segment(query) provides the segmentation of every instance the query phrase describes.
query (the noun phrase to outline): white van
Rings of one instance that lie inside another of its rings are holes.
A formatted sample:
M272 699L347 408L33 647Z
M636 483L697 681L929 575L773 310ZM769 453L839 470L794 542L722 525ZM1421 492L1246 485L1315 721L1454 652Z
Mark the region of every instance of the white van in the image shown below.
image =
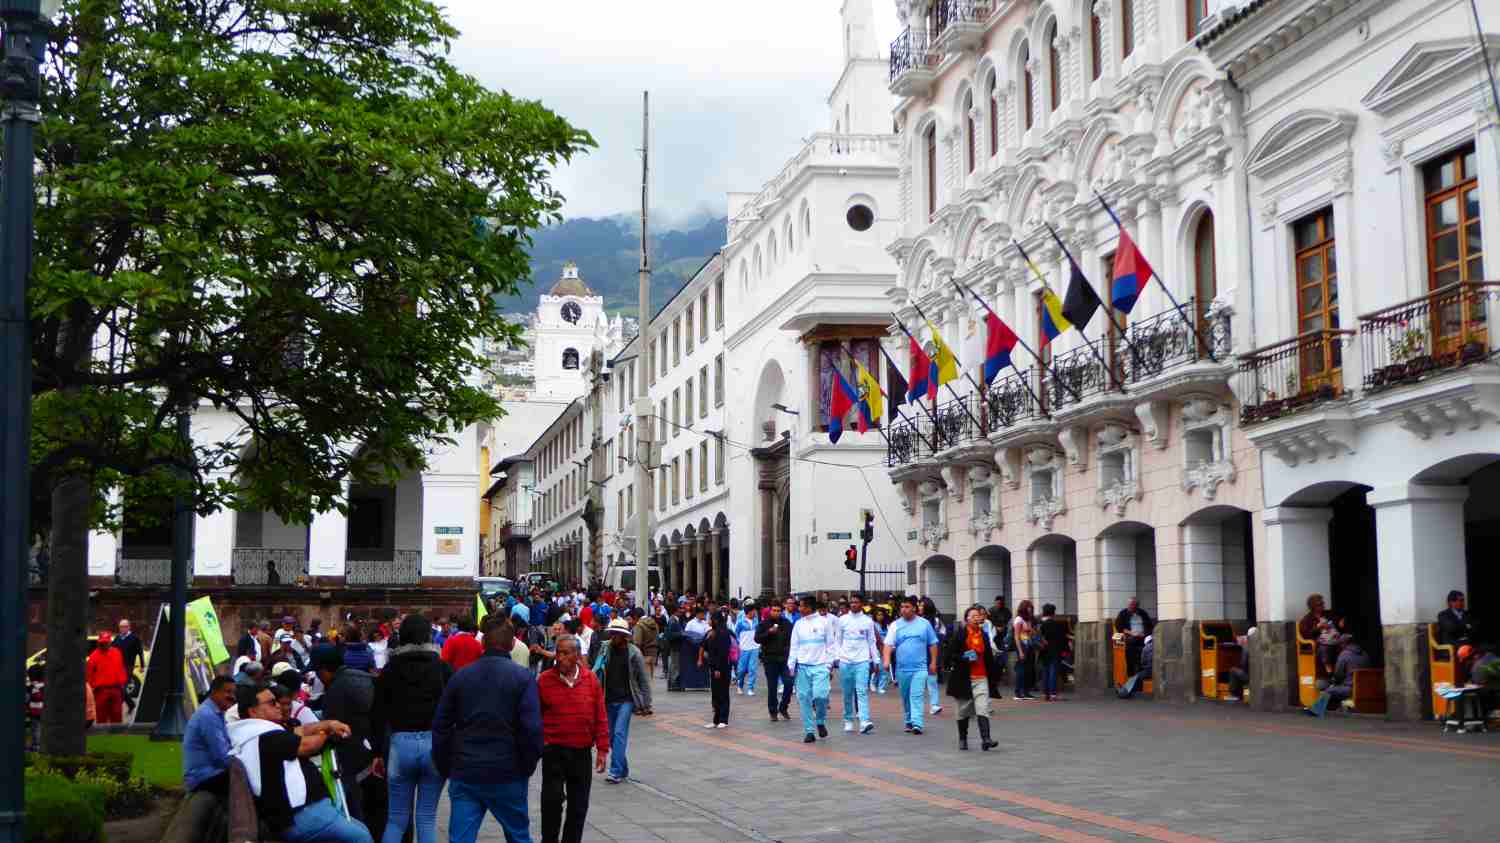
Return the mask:
M615 564L606 572L605 581L610 588L616 591L627 590L632 591L636 590L636 582L637 570L635 565L629 565ZM648 571L649 588L660 591L661 586L661 574L659 566L649 566Z

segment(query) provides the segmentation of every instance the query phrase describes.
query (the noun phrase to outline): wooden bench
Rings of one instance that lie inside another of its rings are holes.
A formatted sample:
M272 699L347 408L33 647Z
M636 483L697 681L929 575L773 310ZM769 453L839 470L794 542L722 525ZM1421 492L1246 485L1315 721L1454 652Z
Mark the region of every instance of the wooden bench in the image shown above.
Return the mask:
M1201 680L1199 689L1203 697L1210 699L1229 699L1229 671L1238 667L1242 648L1236 643L1232 625L1226 621L1211 621L1199 623Z
M1130 677L1127 673L1126 642L1111 635L1112 665L1112 677L1116 688L1123 686ZM1150 696L1153 692L1152 678L1146 678L1137 692Z
M276 843L275 839L261 824L245 768L239 759L231 757L229 778L228 843Z
M1448 702L1437 693L1437 685L1442 684L1457 685L1457 664L1454 646L1439 643L1437 637L1437 624L1429 624L1427 630L1431 702L1434 719L1441 719L1448 708Z
M1303 708L1311 706L1319 694L1316 682L1319 672L1318 656L1316 642L1302 636L1299 625L1295 625L1298 683L1298 701Z
M161 838L162 843L221 843L224 839L226 824L225 810L218 797L209 792L200 790L189 793L178 807Z

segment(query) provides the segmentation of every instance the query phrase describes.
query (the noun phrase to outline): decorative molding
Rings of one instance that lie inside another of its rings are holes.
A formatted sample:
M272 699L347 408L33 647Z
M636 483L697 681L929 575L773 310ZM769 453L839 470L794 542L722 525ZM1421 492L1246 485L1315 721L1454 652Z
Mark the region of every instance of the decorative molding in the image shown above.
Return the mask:
M1137 418L1141 423L1143 435L1147 441L1158 449L1164 449L1167 444L1167 436L1169 421L1169 404L1164 401L1147 401L1136 405L1134 411Z
M1479 429L1489 412L1478 406L1476 397L1458 395L1431 401L1420 406L1401 410L1396 418L1396 425L1423 440L1427 440L1435 433L1451 435L1461 428L1472 430Z
M1475 38L1465 37L1421 42L1412 45L1406 52L1360 101L1361 105L1377 114L1385 116L1413 102L1424 101L1440 87L1447 85L1469 84L1476 65L1483 66L1482 51L1500 46L1500 39L1488 37L1482 47Z
M994 461L999 469L1004 483L1008 488L1015 490L1019 488L1021 480L1021 449L1014 447L1009 448L997 448L994 454Z
M1028 503L1026 513L1026 517L1028 521L1039 526L1048 531L1052 531L1052 526L1056 517L1066 512L1066 507L1062 498L1057 497Z
M962 468L955 465L945 465L939 470L949 493L955 501L963 501L965 486L961 475Z
M969 521L970 532L977 538L982 535L988 536L999 527L998 518L992 513L972 515Z
M1087 467L1087 455L1088 431L1086 427L1081 426L1063 427L1058 432L1058 439L1063 448L1068 465L1074 466L1080 471L1085 471Z
M1194 488L1201 489L1205 499L1211 500L1215 499L1217 486L1224 482L1232 483L1236 476L1236 469L1231 459L1214 462L1200 462L1189 465L1184 470L1182 484L1183 490L1190 493Z
M1264 178L1306 161L1308 151L1342 144L1344 152L1357 124L1357 115L1340 110L1305 109L1287 116L1270 129L1248 154L1245 165L1250 174Z
M944 540L948 538L949 532L945 523L939 523L924 526L921 531L921 543L930 549L936 551Z

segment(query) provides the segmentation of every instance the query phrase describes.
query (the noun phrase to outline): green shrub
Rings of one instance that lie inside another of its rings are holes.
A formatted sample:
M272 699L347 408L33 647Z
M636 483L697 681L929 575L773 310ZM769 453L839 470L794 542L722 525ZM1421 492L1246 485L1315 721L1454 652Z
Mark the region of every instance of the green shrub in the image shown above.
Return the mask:
M25 780L25 837L31 843L104 843L103 825L106 797L102 788L96 784L72 781L60 775L33 770L27 772Z
M78 784L96 786L102 790L104 797L104 816L107 821L139 817L149 813L155 798L155 790L147 780L141 777L132 777L119 781L98 773L81 772L73 781Z
M88 772L118 781L124 781L130 778L134 758L130 753L120 752L97 752L82 756L43 755L36 758L31 765L34 769L56 773L68 779L76 778L80 773Z

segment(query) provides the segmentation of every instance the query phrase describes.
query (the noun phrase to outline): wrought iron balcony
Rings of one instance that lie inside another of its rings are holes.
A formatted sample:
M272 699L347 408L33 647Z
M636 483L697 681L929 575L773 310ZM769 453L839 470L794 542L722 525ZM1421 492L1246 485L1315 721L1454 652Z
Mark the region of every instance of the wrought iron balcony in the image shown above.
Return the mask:
M1344 344L1352 340L1355 331L1346 329L1325 329L1307 332L1297 337L1260 348L1241 356L1238 365L1236 394L1240 396L1242 423L1249 424L1271 420L1316 404L1333 400L1344 395L1342 364Z
M116 556L115 579L119 585L152 586L164 586L171 585L172 551L170 547L117 549Z
M308 555L304 548L247 548L233 548L231 555L231 573L234 584L242 586L275 586L292 585L308 575Z
M532 525L530 521L522 522L508 522L501 528L500 535L500 539L502 543L516 540L529 539L532 533Z
M991 0L939 0L934 8L933 25L929 40L943 53L960 51L974 47L983 39L984 24L992 8Z
M988 436L1023 421L1044 416L1032 393L1033 373L1028 371L999 377L984 393L970 393L938 404L930 410L907 406L907 420L896 420L889 427L888 467L897 467L932 457L951 448L983 442Z
M1118 383L1122 380L1120 366L1116 364L1114 373L1109 372L1101 361L1104 353L1096 339L1093 348L1081 346L1056 355L1051 362L1046 382L1047 390L1045 397L1051 409L1058 410L1078 403L1090 397L1118 388Z
M345 584L351 586L415 586L421 582L422 553L418 550L380 550L364 552L356 549L351 549L346 560L345 569Z
M1360 317L1359 328L1364 368L1363 386L1366 392L1374 392L1417 381L1436 373L1488 359L1493 355L1488 332L1488 304L1500 294L1500 282L1459 282Z
M911 95L925 91L934 79L933 67L938 63L939 54L931 49L931 42L927 33L913 32L909 27L891 43L889 62L889 80L892 91L900 95Z

